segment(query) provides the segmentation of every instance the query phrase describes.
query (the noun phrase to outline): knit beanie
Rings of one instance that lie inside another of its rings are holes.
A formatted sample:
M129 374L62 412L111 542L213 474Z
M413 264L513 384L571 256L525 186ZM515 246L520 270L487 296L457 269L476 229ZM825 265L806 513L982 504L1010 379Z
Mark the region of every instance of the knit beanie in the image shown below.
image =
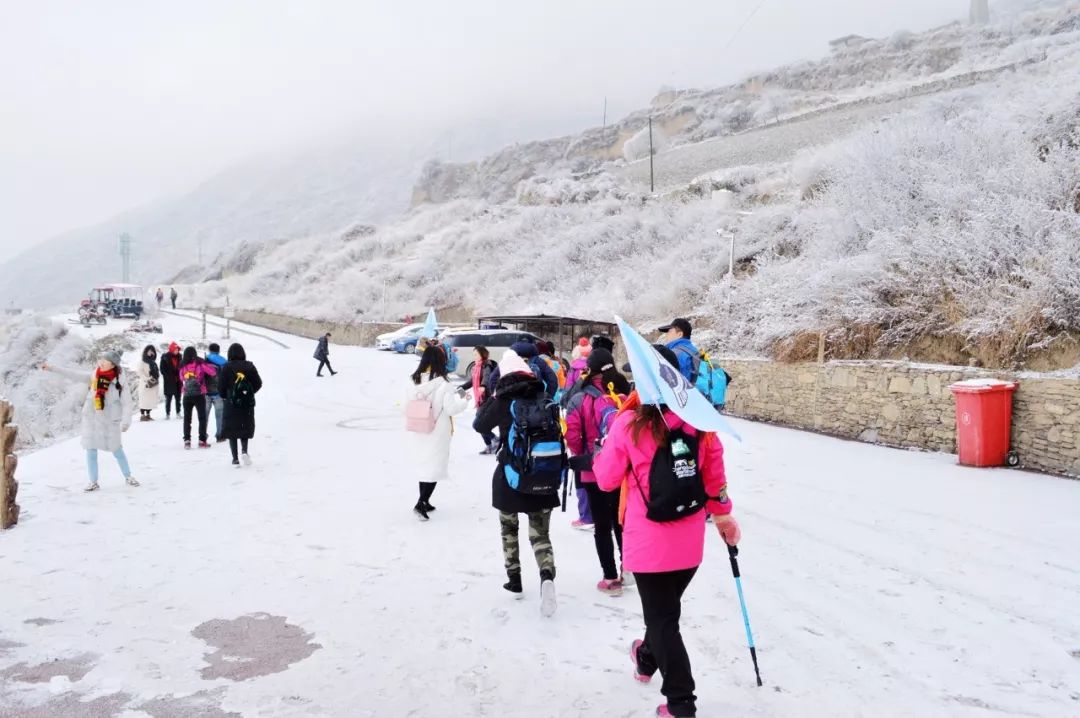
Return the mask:
M114 365L114 367L119 367L121 363L121 354L115 350L106 350L100 357Z
M603 349L594 349L587 358L587 366L591 374L601 374L605 369L614 368L614 359L610 351Z
M526 374L530 376L534 376L533 372L523 359L513 350L507 350L499 362L500 376L505 377L511 374L518 373Z

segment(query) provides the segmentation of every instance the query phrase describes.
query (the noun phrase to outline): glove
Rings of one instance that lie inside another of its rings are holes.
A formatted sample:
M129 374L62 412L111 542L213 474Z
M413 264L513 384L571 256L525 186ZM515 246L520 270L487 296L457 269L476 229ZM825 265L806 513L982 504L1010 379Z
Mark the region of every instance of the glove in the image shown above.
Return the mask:
M734 517L730 515L719 515L713 514L713 521L716 526L721 537L729 545L734 546L738 544L741 538L741 532L738 523Z

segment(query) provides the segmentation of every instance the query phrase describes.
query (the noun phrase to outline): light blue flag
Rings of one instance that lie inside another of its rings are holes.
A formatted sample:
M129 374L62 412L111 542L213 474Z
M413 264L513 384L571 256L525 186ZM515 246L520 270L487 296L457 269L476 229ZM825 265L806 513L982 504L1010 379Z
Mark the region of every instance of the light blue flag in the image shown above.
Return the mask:
M742 441L741 437L731 425L693 385L689 383L679 370L673 367L655 350L651 344L620 317L616 316L616 320L626 348L637 391L643 404L664 405L684 421L699 430L709 432L722 432Z
M431 307L428 314L423 328L420 334L420 338L428 338L435 339L438 331L438 326L434 308Z

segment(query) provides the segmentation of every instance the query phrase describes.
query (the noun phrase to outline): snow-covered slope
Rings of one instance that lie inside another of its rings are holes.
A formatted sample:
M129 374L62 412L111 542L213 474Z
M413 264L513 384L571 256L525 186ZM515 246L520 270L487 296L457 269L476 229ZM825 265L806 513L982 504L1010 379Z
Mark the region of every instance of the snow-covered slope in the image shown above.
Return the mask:
M101 492L86 495L83 455L77 438L22 457L19 470L21 524L0 536L4 588L0 627L0 714L8 718L154 717L255 718L486 716L565 718L651 715L661 699L658 678L646 687L633 681L627 647L642 632L641 603L633 588L617 599L599 594L593 536L569 528L570 514L555 513L552 525L560 608L550 621L539 615L535 564L523 535L524 601L506 595L497 513L490 506L493 463L467 428L453 437L449 480L438 483L432 521L419 524L410 513L415 496L399 403L416 358L336 347L334 379L314 379L310 344L285 337L291 351L257 339L242 340L267 383L259 398L253 467L234 471L223 448L183 451L179 422L135 423L124 439L140 488L124 487L111 457L102 456ZM726 552L714 530L708 530L705 561L685 597L681 627L695 671L701 716L1046 716L1074 716L1080 689L1080 622L1070 609L1078 592L1080 526L1075 519L1080 483L1010 470L974 470L955 466L955 457L883 448L739 421L744 442L724 445L731 496L742 527L741 568L765 686L756 687ZM167 317L166 336L194 335L198 323Z
M616 153L599 129L575 137L512 147L472 165L428 165L414 194L414 207L408 215L368 233L331 233L254 250L211 271L225 277L197 289L199 300L220 304L226 292L240 305L330 319L401 317L431 304L510 312L542 311L604 316L614 311L643 320L688 313L714 328L713 343L727 351L799 355L787 346L808 332L827 331L834 357L904 354L927 336L943 337L956 348L948 361L977 356L991 366L1023 361L1031 351L1078 330L1077 255L1071 248L1080 227L1080 20L1080 1L1046 3L983 28L957 26L858 45L823 61L776 70L737 86L708 92L672 93L652 109L657 127L673 130L655 161L664 191L653 197L641 184L640 167L615 156L638 141L624 136L644 112L606 130L627 140ZM738 128L708 124L736 104L737 95L775 104L778 94L789 93L788 116L753 113L758 129L694 143ZM716 231L737 232L735 290L726 281L729 242Z

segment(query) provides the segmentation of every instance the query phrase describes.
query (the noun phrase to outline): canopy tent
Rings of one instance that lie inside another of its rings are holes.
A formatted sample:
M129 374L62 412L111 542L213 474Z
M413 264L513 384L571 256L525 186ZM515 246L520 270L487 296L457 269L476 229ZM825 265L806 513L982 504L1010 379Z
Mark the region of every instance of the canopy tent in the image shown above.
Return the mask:
M568 355L579 337L589 337L600 335L608 337L614 341L618 338L617 325L612 322L542 314L540 315L484 316L477 318L478 327L483 328L487 325L497 325L531 333L554 343L559 353Z

